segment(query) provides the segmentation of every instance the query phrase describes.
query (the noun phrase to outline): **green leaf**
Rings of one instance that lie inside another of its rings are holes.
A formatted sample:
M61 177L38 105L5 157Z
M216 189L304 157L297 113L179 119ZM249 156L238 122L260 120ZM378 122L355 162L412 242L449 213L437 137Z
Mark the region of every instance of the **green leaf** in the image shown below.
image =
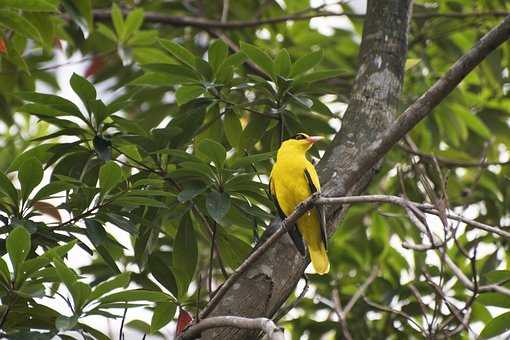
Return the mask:
M24 100L36 103L43 104L60 111L74 116L77 116L83 119L80 111L76 105L70 101L64 98L55 95L33 92L22 92L18 94Z
M89 333L92 335L94 339L101 340L111 340L111 338L103 333L99 331L94 327L88 326L87 324L79 323L78 322L78 327L79 327L88 333Z
M57 274L60 279L64 284L67 288L71 294L76 306L76 302L79 296L79 292L78 292L73 289L73 285L75 284L78 279L78 277L74 271L66 266L63 261L58 258L54 258L53 261Z
M418 65L421 61L421 59L417 58L408 58L406 61L405 66L405 70L406 72Z
M146 206L150 207L167 208L167 207L164 203L154 199L145 197L138 197L131 196L127 197L122 197L118 198L115 200L115 204L121 206L125 205L132 206Z
M345 70L339 69L331 69L329 70L324 70L312 72L308 73L304 75L300 75L296 76L293 86L305 83L311 83L340 76L344 75L346 74Z
M24 227L19 226L12 230L9 234L6 241L6 248L10 259L14 269L15 278L19 269L27 257L31 247L31 242L30 235Z
M100 299L100 303L102 304L114 302L124 302L139 301L162 302L174 302L175 304L175 299L171 296L162 292L140 289L136 289L132 290L129 290L108 295Z
M234 236L229 234L223 229L219 229L218 238L218 244L222 259L224 260L226 264L232 268L237 268L241 264L251 251L251 248L249 244Z
M69 316L71 317L63 316L62 315L55 319L55 328L60 331L65 331L74 328L78 321L78 317L76 316Z
M21 185L21 189L22 199L26 200L34 188L42 181L43 175L43 170L41 162L36 158L32 158L25 161L21 166L18 173L18 178Z
M156 307L155 307L151 321L150 328L150 332L153 333L157 331L166 325L171 321L172 321L175 315L176 309L176 304L168 302L163 302L159 303L156 303Z
M500 315L493 319L488 323L480 334L480 338L488 339L496 336L510 330L510 311Z
M91 289L90 286L82 282L77 281L79 282L75 282L72 286L73 297L75 305L75 309L77 310L81 310L85 304L91 293Z
M203 78L209 81L212 80L213 76L213 71L210 65L204 60L200 58L196 58L194 59L195 65L195 69L201 74Z
M95 247L98 253L108 266L113 274L119 274L121 273L115 261L110 252L110 248L104 245L95 245Z
M88 298L88 301L93 301L114 290L115 289L125 287L127 286L130 280L130 273L125 272L121 274L108 281L103 282L96 286Z
M221 65L225 60L228 56L228 46L220 39L213 41L208 50L208 60L213 70L217 73Z
M142 85L147 86L168 86L180 84L183 82L182 78L178 76L156 72L150 72L146 73L130 82L129 84L132 85L138 86Z
M96 247L99 246L103 245L107 242L108 238L108 235L103 226L97 221L93 219L86 218L85 221L86 229L86 233L90 240Z
M119 6L115 3L113 3L111 11L111 15L113 24L119 41L121 42L123 41L124 33L124 24L123 15L121 10Z
M242 52L238 52L229 56L224 60L216 73L216 74L219 79L223 79L224 75L223 74L230 68L236 68L243 64L247 58L246 54Z
M48 198L53 195L57 193L59 193L70 189L75 186L69 183L58 181L54 181L41 188L34 196L33 199L34 202L43 199Z
M504 295L499 293L495 293L487 292L479 295L477 301L487 306L495 306L505 308L510 308L510 296Z
M22 153L15 158L12 162L7 170L7 172L18 170L24 162L31 158L36 158L42 163L44 163L50 159L53 154L49 150L59 144L53 143L44 144L38 145Z
M249 166L255 163L265 161L272 158L275 155L271 152L267 152L263 153L259 153L247 156L236 158L231 162L230 166L235 169L235 168L246 167L244 166Z
M128 219L114 213L105 213L108 217L110 222L116 226L126 231L132 235L136 235L137 231L137 229L135 225ZM142 192L151 191L153 190L138 190L138 192Z
M253 149L256 143L260 140L264 133L269 123L270 120L257 117L251 117L250 121L243 131L241 135L240 150L249 149Z
M2 172L0 172L0 192L1 192L5 194L11 199L13 204L16 206L18 205L18 192L8 177Z
M60 258L67 254L73 247L77 242L77 240L74 240L65 244L54 247L48 250L43 254L39 256L25 261L23 265L23 271L22 275L19 275L17 279L17 283L21 283L26 277L30 276L38 270L43 267L47 265L51 262L53 258ZM52 270L52 268L48 268L46 269Z
M98 32L110 40L114 42L117 42L117 37L114 31L110 29L110 28L103 24L99 23L98 25L97 23L97 32Z
M93 21L92 8L91 0L73 0L72 2L76 7L79 13L86 21L88 30L91 31L94 29Z
M170 40L163 39L159 39L159 42L163 48L167 50L171 55L184 64L195 70L194 59L195 61L195 56L182 46Z
M458 115L461 120L467 125L469 129L483 138L488 139L492 138L492 133L481 119L467 110L463 109L454 110L456 115Z
M0 260L0 281L1 279L4 283L5 284L9 284L11 281L11 277L10 272L6 263L1 257Z
M100 189L103 195L107 194L111 190L122 181L122 170L116 163L112 161L108 161L100 168L99 175L99 183Z
M323 51L319 50L306 55L298 59L291 68L290 77L294 77L297 75L302 75L306 73L306 72L314 67L319 64L322 58L322 52Z
M159 252L155 252L150 255L149 260L149 269L152 274L158 282L171 292L174 296L178 296L178 289L176 280L175 276L170 267L170 260L171 256L169 253Z
M192 100L193 99L197 98L205 92L205 90L202 86L196 85L185 85L180 87L179 87L176 92L176 100L178 105L182 105Z
M144 18L144 13L143 9L139 8L138 8L131 12L130 12L126 19L124 26L124 36L127 40L134 33L139 30L143 22Z
M245 53L252 61L270 76L274 76L274 66L273 62L267 53L258 47L241 41L241 51Z
M146 64L142 66L146 70L158 73L162 73L171 76L175 84L188 83L192 82L195 83L199 83L201 79L200 74L188 66L184 65L158 63L156 64Z
M51 1L41 0L0 0L0 8L8 7L17 9L25 11L48 12L56 12L58 9L56 3Z
M127 43L131 46L145 46L154 45L157 41L159 33L157 30L145 30L141 31L137 31L128 39ZM169 58L166 54L163 59L168 58ZM160 59L158 62L162 62L164 61Z
M182 191L178 194L177 198L179 202L184 203L191 200L195 197L204 192L207 188L207 186L202 183L192 182L188 183L186 183L186 185Z
M25 18L12 10L0 9L0 26L6 27L13 30L17 33L27 38L43 43L43 40L41 35L37 28L29 21Z
M93 112L92 107L97 95L95 88L89 81L75 73L73 73L70 80L70 84L73 90L80 98L89 112L89 113Z
M217 168L222 169L226 158L226 151L223 145L213 140L209 139L203 139L198 146L198 150L209 160L215 164Z
M179 296L185 296L188 286L194 275L198 261L198 252L197 241L195 231L189 214L187 214L182 217L174 242L174 250L172 260L173 267L178 283L178 288Z
M282 49L278 54L275 60L275 73L285 78L289 76L291 68L291 60L289 55L286 49Z
M242 126L240 120L236 114L231 111L227 111L224 116L224 124L223 124L225 135L230 145L235 148L238 147L241 139L242 130Z
M209 215L220 225L224 217L228 212L230 208L231 204L229 195L225 193L221 193L213 191L207 195L206 200L206 208Z

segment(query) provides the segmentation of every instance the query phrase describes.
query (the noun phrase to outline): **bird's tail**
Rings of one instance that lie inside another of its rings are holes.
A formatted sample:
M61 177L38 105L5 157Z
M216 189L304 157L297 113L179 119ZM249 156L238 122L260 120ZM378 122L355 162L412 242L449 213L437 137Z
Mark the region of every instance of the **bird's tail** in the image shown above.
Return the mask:
M323 244L321 242L320 247L309 247L309 251L312 264L316 272L321 275L328 273L330 268L330 264L328 258L326 250Z

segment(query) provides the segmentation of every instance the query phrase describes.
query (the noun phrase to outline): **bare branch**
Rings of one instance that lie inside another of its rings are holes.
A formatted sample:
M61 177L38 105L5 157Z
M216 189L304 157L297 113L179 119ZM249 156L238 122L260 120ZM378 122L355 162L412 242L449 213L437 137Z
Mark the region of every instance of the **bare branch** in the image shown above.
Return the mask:
M363 195L359 196L329 197L320 197L314 204L340 204L363 203L386 203L395 204L404 207L414 207L428 214L439 216L440 212L431 204L413 202L397 196L383 195ZM499 235L506 238L510 238L510 233L497 227L492 226L463 217L456 214L447 212L446 216L451 219L463 222L470 225L475 228Z
M402 311L397 310L381 305L369 300L365 297L363 297L365 302L366 303L370 306L376 309L394 314L402 317L408 321L413 324L425 335L427 334L427 331L419 324L408 314Z
M252 20L233 20L229 21L219 20L214 20L202 17L187 16L181 15L171 15L155 12L145 12L144 19L145 23L154 23L179 27L194 27L206 29L214 28L217 29L238 29L256 27L271 24L277 24L292 21L306 21L314 18L327 17L340 17L345 16L354 19L365 19L365 14L347 13L343 12L341 13L319 10L311 8L305 12L315 12L310 14L303 14L303 12L290 14L285 16ZM449 13L417 13L413 15L413 19L420 19L422 20L436 18L463 19L468 18L491 18L504 17L510 14L508 11L492 11L488 12ZM111 21L111 11L108 9L94 9L93 16L95 21Z
M194 339L194 338L199 337L202 332L208 329L223 327L230 327L246 329L257 329L263 331L267 335L269 340L285 340L283 329L277 326L271 319L263 318L247 318L235 316L219 316L217 317L212 317L201 320L200 322L190 327L181 334L177 339L178 340Z
M337 288L333 289L332 297L334 305L334 309L338 317L340 326L342 330L343 336L344 336L346 340L351 340L353 339L348 328L348 326L346 320L346 315L347 313L342 308L341 299Z

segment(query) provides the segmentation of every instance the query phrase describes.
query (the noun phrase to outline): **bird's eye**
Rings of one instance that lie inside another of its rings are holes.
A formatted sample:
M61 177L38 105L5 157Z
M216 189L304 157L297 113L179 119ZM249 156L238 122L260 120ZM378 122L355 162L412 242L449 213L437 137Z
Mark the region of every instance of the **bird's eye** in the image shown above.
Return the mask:
M305 134L301 133L298 134L293 137L293 139L300 140L306 139L308 137Z

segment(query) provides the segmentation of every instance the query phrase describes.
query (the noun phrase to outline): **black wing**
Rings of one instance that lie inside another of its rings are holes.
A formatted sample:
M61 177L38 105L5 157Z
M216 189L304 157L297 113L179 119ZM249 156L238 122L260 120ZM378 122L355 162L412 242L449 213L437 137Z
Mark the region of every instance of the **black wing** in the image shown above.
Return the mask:
M303 257L306 255L305 247L304 242L302 236L297 227L296 223L293 224L289 226L288 227L288 232L296 248ZM275 194L271 193L273 198L274 203L281 218L284 219L287 217L281 208L279 204ZM271 188L271 182L269 185L270 185Z
M319 206L315 207L316 211L317 211L320 225L321 235L322 240L324 244L325 249L327 249L327 239L326 226L324 213L323 209ZM310 190L311 195L312 194L318 191L313 182L310 174L306 168L305 171L305 177L308 183L309 188Z

